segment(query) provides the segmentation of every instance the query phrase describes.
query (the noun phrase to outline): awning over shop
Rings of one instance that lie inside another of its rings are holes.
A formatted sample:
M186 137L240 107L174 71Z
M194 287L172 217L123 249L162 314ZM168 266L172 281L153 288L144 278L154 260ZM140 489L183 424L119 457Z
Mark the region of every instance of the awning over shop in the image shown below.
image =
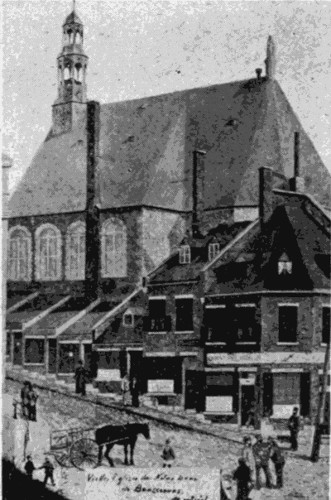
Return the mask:
M290 366L294 364L324 364L325 352L315 352L311 353L305 352L297 352L293 353L285 352L264 352L262 353L235 353L231 354L227 353L207 353L207 363L209 366L222 365L259 365L261 364L278 366L283 364Z

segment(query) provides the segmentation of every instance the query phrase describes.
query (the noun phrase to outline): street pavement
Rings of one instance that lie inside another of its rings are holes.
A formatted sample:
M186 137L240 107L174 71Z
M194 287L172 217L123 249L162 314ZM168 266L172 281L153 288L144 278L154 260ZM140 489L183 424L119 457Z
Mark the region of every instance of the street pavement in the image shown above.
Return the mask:
M182 467L207 467L221 469L225 472L232 472L237 464L237 460L240 455L242 435L233 429L229 430L228 439L194 431L193 416L187 421L187 427L191 426L191 430L168 425L149 419L151 439L147 441L144 437L139 436L135 452L135 465L139 467L161 467L161 453L166 438L170 438L176 454L175 466ZM67 429L73 427L95 427L111 423L124 423L145 419L141 416L124 412L119 408L112 408L101 405L96 405L81 398L39 389L38 412L38 419L45 421L51 430ZM311 463L307 458L308 444L302 441L298 453L288 453L284 474L284 490L268 490L263 488L260 493L260 499L290 499L294 498L323 500L328 498L328 461L322 460L315 464ZM66 474L76 474L73 469L64 470L57 466L55 477L58 486L69 495L69 488L71 492L69 498L73 498L72 480L68 481ZM5 391L11 397L18 395L20 388L20 383L12 380L6 380ZM112 456L116 467L123 467L123 447L115 446L112 451ZM217 433L217 424L205 423L211 431ZM108 468L107 460L103 462L103 467ZM221 432L227 432L223 425ZM142 408L141 413L148 410Z

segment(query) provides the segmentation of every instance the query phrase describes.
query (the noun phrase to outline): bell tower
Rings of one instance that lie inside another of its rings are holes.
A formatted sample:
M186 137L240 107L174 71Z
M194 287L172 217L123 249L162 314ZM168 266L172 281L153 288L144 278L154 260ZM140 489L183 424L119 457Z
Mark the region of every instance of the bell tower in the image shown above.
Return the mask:
M58 80L58 96L53 105L53 127L52 131L55 135L69 131L79 119L82 114L86 114L86 74L88 58L85 54L83 47L84 32L82 22L76 12L74 3L72 12L66 17L63 27L62 50L57 58Z

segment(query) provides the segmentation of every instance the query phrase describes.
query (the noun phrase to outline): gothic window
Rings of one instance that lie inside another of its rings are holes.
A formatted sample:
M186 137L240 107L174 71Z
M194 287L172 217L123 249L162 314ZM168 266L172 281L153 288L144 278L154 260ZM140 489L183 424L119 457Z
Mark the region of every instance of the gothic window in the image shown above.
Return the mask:
M179 263L182 264L189 264L191 261L191 253L190 246L188 245L182 245L179 251Z
M210 243L208 247L208 260L211 261L218 255L219 251L219 243L215 242L211 243Z
M85 224L82 222L76 222L69 227L67 232L66 239L66 279L71 280L85 280Z
M76 44L80 44L81 42L81 36L79 32L77 32L75 38L75 42Z
M73 42L73 38L74 36L72 31L70 30L68 30L69 44L72 44Z
M54 226L50 224L45 224L38 228L36 232L36 278L41 281L46 280L57 280L61 279L61 244L62 244L60 231Z
M8 254L8 279L14 281L31 281L31 234L26 228L19 226L15 226L9 231Z
M109 219L103 224L101 238L102 264L102 277L125 277L127 274L127 242L126 229L122 221L114 219Z
M286 253L283 253L279 259L278 262L278 274L281 275L285 275L292 274L292 263Z

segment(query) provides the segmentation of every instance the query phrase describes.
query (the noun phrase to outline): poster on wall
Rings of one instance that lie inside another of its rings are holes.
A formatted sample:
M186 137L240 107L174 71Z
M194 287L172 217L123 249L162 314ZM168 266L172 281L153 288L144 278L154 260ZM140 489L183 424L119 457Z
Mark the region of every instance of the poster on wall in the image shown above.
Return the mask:
M170 394L174 393L174 380L170 379L155 379L151 380L148 380L148 393L166 393Z

